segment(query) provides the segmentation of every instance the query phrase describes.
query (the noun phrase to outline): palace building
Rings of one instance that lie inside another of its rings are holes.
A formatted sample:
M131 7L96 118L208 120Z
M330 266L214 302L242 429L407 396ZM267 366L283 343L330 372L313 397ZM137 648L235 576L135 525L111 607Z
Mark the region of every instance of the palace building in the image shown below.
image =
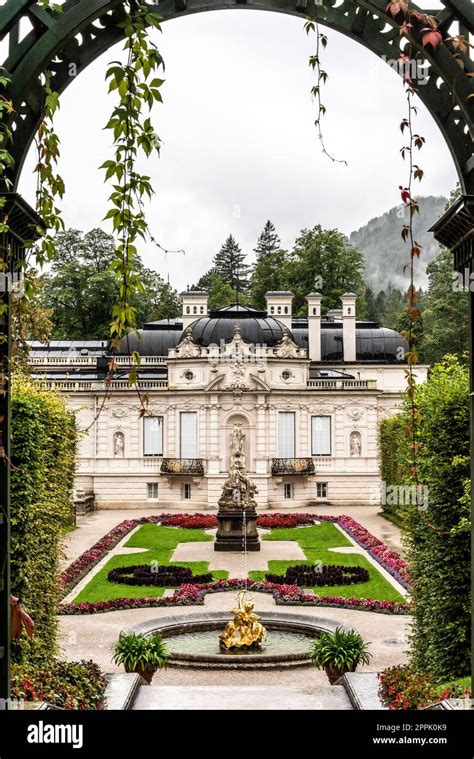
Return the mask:
M35 379L64 392L82 430L76 486L78 492L93 494L97 508L139 508L156 504L159 509L180 508L190 511L216 508L229 469L232 441L238 439L248 474L257 486L259 509L302 509L317 502L346 505L376 503L380 485L378 462L378 427L381 420L399 410L406 385L406 340L396 332L373 322L356 321L356 296L350 292L342 296L342 309L321 317L321 294L308 294L308 318L292 317L292 292L268 292L266 312L235 304L209 313L207 292L189 291L182 294L183 318L146 323L142 330L123 339L120 352L111 354L107 341L53 341L48 344L31 343L30 361ZM128 380L133 350L140 353L139 386L130 386ZM425 380L428 367L421 366L416 369L417 381Z

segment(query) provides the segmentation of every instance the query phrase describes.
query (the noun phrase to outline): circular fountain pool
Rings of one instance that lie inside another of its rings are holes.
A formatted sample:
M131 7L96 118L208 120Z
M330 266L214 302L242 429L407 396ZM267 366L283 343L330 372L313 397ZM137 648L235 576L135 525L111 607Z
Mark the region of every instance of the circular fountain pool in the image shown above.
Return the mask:
M173 666L201 668L236 669L250 669L306 666L310 665L309 652L312 640L322 632L335 630L336 624L330 620L291 614L281 614L277 612L267 612L262 614L262 622L267 630L267 641L258 649L243 651L222 651L219 646L219 634L224 628L230 617L229 613L221 612L214 612L166 617L128 626L122 633L135 632L147 635L160 631L168 646L171 654L168 664Z

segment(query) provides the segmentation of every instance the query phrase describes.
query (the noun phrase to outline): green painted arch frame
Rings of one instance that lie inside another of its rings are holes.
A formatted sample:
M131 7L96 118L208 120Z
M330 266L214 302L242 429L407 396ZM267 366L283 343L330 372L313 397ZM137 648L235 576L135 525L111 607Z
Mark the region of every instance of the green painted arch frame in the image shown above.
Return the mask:
M40 7L35 0L8 0L0 9L0 39L8 38L9 53L3 65L11 78L9 93L15 109L11 124L14 134L13 153L15 164L10 176L16 188L24 160L42 117L42 97L41 76L48 68L53 73L52 86L60 93L93 61L122 38L122 30L117 26L125 14L122 0L65 0L61 14ZM445 44L435 51L423 47L420 40L420 23L414 22L411 41L426 83L419 86L418 93L442 132L454 160L463 192L474 195L474 164L473 153L474 129L474 78L468 75L474 71L473 62L469 54L462 55L463 69ZM325 0L325 5L316 5L320 22L362 44L381 58L396 60L406 39L400 37L397 23L385 11L387 0ZM163 0L149 7L160 13L164 21L193 13L236 8L262 10L289 14L306 18L311 12L310 0ZM445 35L474 33L474 7L469 0L442 0L444 9L431 12L440 19L440 27ZM21 38L21 31L27 18L30 30Z

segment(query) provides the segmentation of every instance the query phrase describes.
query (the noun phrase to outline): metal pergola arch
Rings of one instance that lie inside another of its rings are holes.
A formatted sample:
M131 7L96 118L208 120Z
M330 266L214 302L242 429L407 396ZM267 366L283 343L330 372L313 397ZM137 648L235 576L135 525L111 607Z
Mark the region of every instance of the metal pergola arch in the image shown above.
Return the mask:
M42 93L41 76L49 69L52 73L52 87L60 93L94 60L122 38L122 30L117 26L124 16L124 3L120 0L66 0L59 13L40 6L36 0L7 0L0 8L0 39L8 42L8 54L3 66L11 80L8 95L15 109L10 123L14 136L12 151L15 162L9 176L14 190L8 197L10 231L3 243L18 252L22 242L32 235L23 231L37 223L37 218L16 192L23 163L42 117ZM456 268L472 272L474 253L474 162L473 153L474 129L474 65L469 53L458 53L457 60L447 45L442 44L435 50L423 47L420 33L423 23L414 20L410 43L428 81L418 87L418 94L439 127L449 148L458 173L462 195L454 206L433 227L436 238L453 250ZM159 12L164 21L189 14L217 10L243 8L284 13L305 18L316 13L321 23L359 42L381 58L396 60L407 40L399 35L399 25L386 10L388 0L324 0L324 5L315 4L315 0L161 0L149 7ZM9 536L9 441L8 437L9 395L8 390L0 396L0 417L3 421L3 441L0 434L0 475L0 699L8 697L9 647L9 588L8 565L2 559L8 554ZM418 9L438 17L444 38L460 34L467 38L474 33L474 7L470 0L441 0L443 8L439 10ZM0 345L0 360L5 374L9 368L9 340ZM7 314L0 317L0 335L9 336L9 319ZM471 342L474 299L471 292ZM474 436L471 431L471 451L474 447ZM0 294L5 302L9 293Z
M12 80L9 94L17 111L11 122L16 134L13 152L16 162L12 177L16 187L23 161L42 116L41 74L48 69L53 72L52 87L61 93L85 67L122 38L122 31L117 25L124 15L123 1L119 0L66 0L61 13L54 13L39 7L35 0L8 0L0 10L0 39L8 37L9 53L3 65ZM428 81L417 89L419 95L441 130L453 157L463 193L474 193L474 163L472 159L474 99L474 78L468 76L474 71L473 62L467 54L462 56L464 70L445 45L440 45L436 51L422 46L419 33L423 23L415 20L411 43ZM217 10L241 8L279 12L304 17L316 11L321 23L353 39L387 60L398 60L401 45L398 24L385 10L388 0L326 0L325 5L311 5L311 0L166 0L152 6L166 20L189 14ZM445 7L442 12L430 11L439 18L444 35L465 34L474 29L474 9L469 0L442 0ZM21 29L26 19L32 28L21 38Z

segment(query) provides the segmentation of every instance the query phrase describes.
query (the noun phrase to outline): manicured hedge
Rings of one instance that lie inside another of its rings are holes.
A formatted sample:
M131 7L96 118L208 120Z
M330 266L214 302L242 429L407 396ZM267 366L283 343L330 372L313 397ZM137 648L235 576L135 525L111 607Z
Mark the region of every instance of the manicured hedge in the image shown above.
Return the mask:
M381 478L387 487L405 482L409 464L409 447L406 429L407 425L405 416L400 413L387 418L381 422L379 430L379 444L380 470ZM382 501L382 510L396 516L400 516L398 506Z
M433 367L427 381L417 388L416 401L419 412L417 466L418 482L428 489L428 508L421 509L414 505L399 507L403 521L412 590L411 595L413 623L410 645L412 663L416 670L429 672L437 683L465 676L470 672L470 530L469 435L469 381L467 368L451 355ZM404 450L410 453L404 436L410 413L407 408L395 425L382 425L382 474L389 471L393 484L408 485L414 481L405 462Z
M35 623L35 631L32 641L23 633L19 641L13 642L13 661L44 666L53 660L56 650L57 611L61 538L65 525L70 522L72 511L72 491L75 466L75 454L77 435L74 415L67 411L63 400L54 393L42 389L23 378L16 378L12 390L12 418L11 569L11 592L19 598Z
M439 682L462 677L470 673L470 626L471 618L470 595L470 499L466 497L466 482L469 477L469 385L468 370L454 356L433 367L428 381L418 389L417 402L420 411L418 467L420 481L429 487L429 505L426 513L413 508L407 511L408 542L411 573L414 580L414 625L411 643L413 662L418 670L427 671Z

